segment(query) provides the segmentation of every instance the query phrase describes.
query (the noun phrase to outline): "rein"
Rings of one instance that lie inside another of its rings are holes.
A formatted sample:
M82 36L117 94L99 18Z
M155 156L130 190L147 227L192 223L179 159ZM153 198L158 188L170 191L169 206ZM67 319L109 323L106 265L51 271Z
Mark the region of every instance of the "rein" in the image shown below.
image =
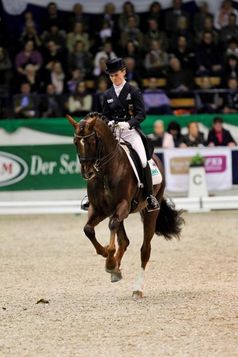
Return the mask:
M96 172L99 173L101 167L105 165L109 162L115 157L118 152L120 146L119 141L117 144L115 150L114 150L108 154L101 157L102 147L102 142L100 138L99 139L95 131L93 131L93 132L87 135L79 136L81 135L74 134L74 138L84 139L88 138L94 135L96 137L97 143L97 149L96 156L92 157L80 157L78 150L77 151L80 163L92 161L96 161L95 162L93 166Z

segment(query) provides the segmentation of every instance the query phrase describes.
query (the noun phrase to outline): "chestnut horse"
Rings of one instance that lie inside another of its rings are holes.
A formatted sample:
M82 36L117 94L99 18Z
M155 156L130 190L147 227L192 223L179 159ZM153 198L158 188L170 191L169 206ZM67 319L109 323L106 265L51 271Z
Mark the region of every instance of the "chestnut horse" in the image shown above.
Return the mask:
M101 255L106 258L106 271L110 273L112 282L119 281L122 277L120 268L122 258L129 244L129 240L124 227L124 221L130 213L140 212L142 218L144 229L144 237L141 249L141 266L138 277L135 282L134 286L133 297L142 297L144 281L144 271L150 257L151 247L151 241L155 233L158 235L163 235L166 239L170 239L174 237L179 238L183 221L182 212L177 210L165 200L164 195L165 182L162 165L156 154L153 157L162 175L162 183L154 186L154 193L160 203L160 210L149 212L146 210L147 202L142 189L138 187L136 177L125 152L103 118L99 113L89 113L85 118L78 123L71 116L67 115L68 120L73 126L75 130L74 141L81 165L81 173L83 178L87 180L87 191L90 204L88 212L88 219L84 229L86 235L92 243L96 250L97 254ZM109 216L110 241L108 246L104 247L99 243L96 237L94 227ZM116 250L116 236L118 245Z

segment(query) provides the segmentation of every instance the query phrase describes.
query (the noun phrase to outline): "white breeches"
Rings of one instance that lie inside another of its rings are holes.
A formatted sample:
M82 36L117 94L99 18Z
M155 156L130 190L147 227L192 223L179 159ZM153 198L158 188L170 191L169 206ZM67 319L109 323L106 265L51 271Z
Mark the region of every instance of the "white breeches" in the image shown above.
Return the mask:
M121 133L121 138L126 141L130 143L132 147L137 153L138 154L141 161L141 163L144 169L147 165L147 159L145 149L141 138L139 134L135 129L130 129L132 130L122 130ZM116 130L116 135L118 139L120 132L119 130Z

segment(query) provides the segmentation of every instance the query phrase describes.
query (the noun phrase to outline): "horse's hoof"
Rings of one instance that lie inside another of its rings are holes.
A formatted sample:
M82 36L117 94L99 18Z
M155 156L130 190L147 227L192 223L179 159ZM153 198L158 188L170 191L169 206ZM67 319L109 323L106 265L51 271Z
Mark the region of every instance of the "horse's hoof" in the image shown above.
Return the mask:
M117 271L119 272L115 272L111 273L111 282L114 283L119 281L123 278L122 277L121 271Z
M143 298L143 292L141 291L133 291L132 296L134 300L138 300Z

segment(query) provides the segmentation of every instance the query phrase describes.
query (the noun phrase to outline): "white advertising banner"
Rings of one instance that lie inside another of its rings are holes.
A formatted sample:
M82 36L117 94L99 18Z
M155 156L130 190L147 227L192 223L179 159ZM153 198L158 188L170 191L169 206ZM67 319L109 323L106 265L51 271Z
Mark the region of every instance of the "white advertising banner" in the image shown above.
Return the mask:
M209 191L231 189L232 185L232 172L231 149L224 147L218 148L194 148L168 149L164 150L164 160L167 190L177 192L184 192L188 191L189 179L189 168L192 157L199 154L203 157L205 162L206 182Z

